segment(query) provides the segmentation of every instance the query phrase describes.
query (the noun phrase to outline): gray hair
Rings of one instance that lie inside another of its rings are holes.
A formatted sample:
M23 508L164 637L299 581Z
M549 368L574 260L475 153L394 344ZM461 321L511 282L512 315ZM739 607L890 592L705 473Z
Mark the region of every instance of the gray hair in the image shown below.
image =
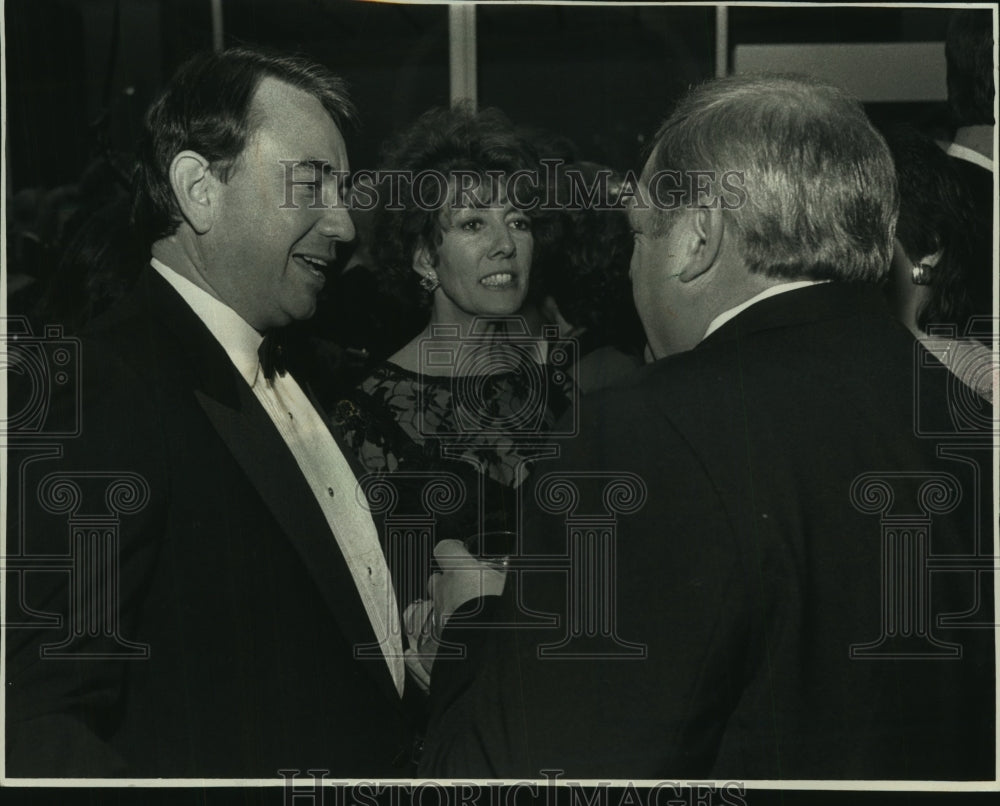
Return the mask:
M730 171L742 176L743 202L727 211L740 239L749 271L780 278L875 282L884 277L891 260L899 197L891 153L857 101L839 89L804 77L780 75L741 75L710 81L693 89L679 104L655 137L652 169L683 173L711 170L718 179ZM682 201L692 204L690 192Z

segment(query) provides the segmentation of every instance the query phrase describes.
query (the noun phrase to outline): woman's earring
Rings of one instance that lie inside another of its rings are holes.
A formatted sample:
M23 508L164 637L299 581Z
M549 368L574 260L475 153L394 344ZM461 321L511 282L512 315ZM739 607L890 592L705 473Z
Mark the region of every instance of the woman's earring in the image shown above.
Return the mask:
M422 276L419 283L423 289L429 293L433 293L440 284L440 282L435 272L429 270L428 273Z
M911 279L913 284L920 285L929 285L931 282L931 273L934 268L932 264L925 262L918 262L912 266L911 273Z

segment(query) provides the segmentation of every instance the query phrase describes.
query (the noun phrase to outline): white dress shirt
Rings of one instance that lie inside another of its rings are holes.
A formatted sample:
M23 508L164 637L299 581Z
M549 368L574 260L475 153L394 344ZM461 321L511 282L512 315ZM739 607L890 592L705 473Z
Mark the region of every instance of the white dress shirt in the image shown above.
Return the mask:
M262 405L298 464L326 519L349 568L399 694L402 696L405 674L398 609L388 567L370 511L351 468L322 418L290 374L277 375L268 383L260 366L258 352L263 337L232 309L153 257L151 264L181 296L216 338Z
M703 340L724 324L754 304L767 298L786 292L809 286L830 282L827 280L806 280L779 284L772 286L740 304L720 314L711 321L704 335Z

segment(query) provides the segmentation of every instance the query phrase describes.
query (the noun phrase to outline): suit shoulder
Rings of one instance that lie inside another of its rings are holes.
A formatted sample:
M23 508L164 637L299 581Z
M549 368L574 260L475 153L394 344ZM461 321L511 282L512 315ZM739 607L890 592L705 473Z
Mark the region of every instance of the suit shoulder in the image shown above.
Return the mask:
M711 403L726 385L723 375L711 363L705 364L687 357L679 356L652 363L641 368L625 382L584 396L579 401L579 433L568 453L581 459L585 457L599 466L646 464L651 462L658 465L668 456L671 462L684 463L687 456L693 462L700 451L698 444L703 437L688 424L691 411L698 411L700 421L707 423L718 421Z
M715 388L726 383L734 369L734 358L727 344L717 348L689 352L656 361L640 368L627 379L615 385L584 396L583 404L590 413L608 412L629 413L636 416L667 416L678 405L688 406L695 402L711 403Z

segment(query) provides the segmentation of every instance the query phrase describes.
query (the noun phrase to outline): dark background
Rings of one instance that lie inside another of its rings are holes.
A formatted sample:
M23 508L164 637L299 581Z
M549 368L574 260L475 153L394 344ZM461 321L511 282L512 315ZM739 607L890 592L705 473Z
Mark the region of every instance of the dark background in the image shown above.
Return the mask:
M687 86L714 74L715 6L691 7L497 5L477 7L479 103L500 106L515 122L545 127L576 141L582 157L622 168L637 167L642 146ZM8 193L31 187L51 188L76 181L88 163L108 148L125 173L144 112L167 76L192 52L212 45L210 0L9 0L5 2L8 136ZM447 7L319 0L223 0L225 43L254 43L307 53L348 79L363 120L361 130L346 135L353 168L374 167L382 140L429 106L449 102ZM949 9L731 7L729 48L741 43L943 41ZM945 128L944 104L880 104L875 116L905 117L937 131Z

